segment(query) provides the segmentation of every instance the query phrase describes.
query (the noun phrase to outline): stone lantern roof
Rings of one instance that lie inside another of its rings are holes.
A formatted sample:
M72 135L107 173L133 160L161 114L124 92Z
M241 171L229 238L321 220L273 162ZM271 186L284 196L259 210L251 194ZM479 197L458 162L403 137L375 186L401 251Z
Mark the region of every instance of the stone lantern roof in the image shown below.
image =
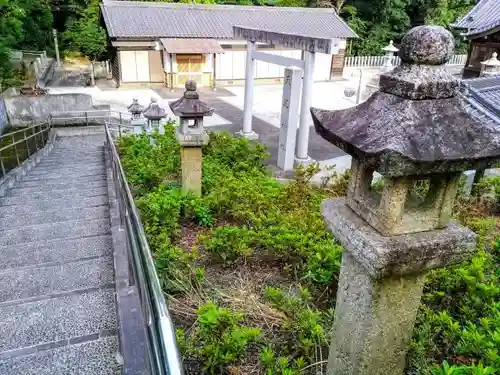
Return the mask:
M165 109L161 108L158 104L156 98L151 98L151 103L147 109L146 109L143 114L146 119L151 120L160 120L166 117L167 114Z
M139 103L137 98L133 98L133 103L127 107L128 111L133 114L140 114L144 111L144 107L141 105Z
M199 99L199 95L197 91L197 87L196 82L192 80L188 80L185 84L186 90L181 98L176 101L170 103L170 107L174 115L181 117L195 117L212 116L214 112L214 109L209 107L208 105Z
M454 52L454 40L452 34L444 28L435 26L420 26L409 31L403 38L399 53L403 64L391 71L380 76L380 91L375 93L365 102L355 107L344 110L333 111L310 108L316 130L322 137L363 162L367 166L388 177L458 172L466 170L489 167L500 160L500 130L485 127L476 117L471 115L463 96L459 94L459 82L446 70L445 65Z
M395 47L393 43L395 43L391 39L389 45L383 48L382 47L382 51L386 52L395 53L399 51L399 49Z

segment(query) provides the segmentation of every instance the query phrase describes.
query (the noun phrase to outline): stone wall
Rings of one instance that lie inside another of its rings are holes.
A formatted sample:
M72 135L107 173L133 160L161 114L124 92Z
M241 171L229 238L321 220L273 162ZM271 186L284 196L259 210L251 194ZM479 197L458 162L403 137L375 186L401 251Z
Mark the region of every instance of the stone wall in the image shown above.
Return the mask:
M16 127L25 126L29 123L35 123L45 121L48 119L51 112L60 112L83 111L93 109L92 99L91 95L75 93L73 94L62 94L38 96L15 96L5 98L5 105L11 126Z

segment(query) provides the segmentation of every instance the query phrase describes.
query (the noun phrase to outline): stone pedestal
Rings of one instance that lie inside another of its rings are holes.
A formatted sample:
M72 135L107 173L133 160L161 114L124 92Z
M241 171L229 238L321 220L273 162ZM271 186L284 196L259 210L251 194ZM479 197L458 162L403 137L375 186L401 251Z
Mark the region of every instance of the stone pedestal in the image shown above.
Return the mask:
M344 252L339 282L340 286L338 296L334 330L335 341L331 345L329 357L328 375L401 375L405 367L405 358L421 297L424 280L423 276L387 278L380 280L375 280L371 278L360 263L348 252Z
M131 122L132 127L133 125L134 134L141 134L144 132L144 128L146 123L146 121L144 118L141 118L137 119L132 119Z
M202 146L207 145L209 141L209 137L208 134L204 133L200 135L189 135L183 134L178 130L176 134L177 139L181 147L182 186L182 189L186 192L191 192L197 196L201 196L202 188Z
M328 365L327 375L399 375L403 374L407 352L422 293L426 270L459 262L467 259L475 248L476 235L469 229L453 223L442 229L396 236L384 237L345 204L345 198L324 201L322 210L329 227L335 236L344 247L344 251L337 295L336 313Z

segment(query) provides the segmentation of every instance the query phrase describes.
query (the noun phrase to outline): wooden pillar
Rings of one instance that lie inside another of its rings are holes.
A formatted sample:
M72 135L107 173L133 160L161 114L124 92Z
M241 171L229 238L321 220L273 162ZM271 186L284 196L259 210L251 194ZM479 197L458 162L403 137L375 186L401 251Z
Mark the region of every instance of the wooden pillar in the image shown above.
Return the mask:
M172 92L174 91L174 87L173 70L173 61L174 55L171 53L169 54L170 58L169 57L170 65L170 91Z
M212 83L212 87L213 91L216 91L216 55L218 54L214 53L213 56L213 68Z

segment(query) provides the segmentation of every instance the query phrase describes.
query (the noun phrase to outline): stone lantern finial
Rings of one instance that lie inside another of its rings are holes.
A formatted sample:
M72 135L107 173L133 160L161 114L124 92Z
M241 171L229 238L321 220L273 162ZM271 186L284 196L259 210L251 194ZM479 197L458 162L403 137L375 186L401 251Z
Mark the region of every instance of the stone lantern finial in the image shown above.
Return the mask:
M498 60L498 56L497 52L493 52L491 58L483 62L481 62L482 67L481 74L483 76L489 76L500 75L500 61Z
M334 331L327 373L332 375L361 374L371 375L380 374L400 375L404 372L406 354L422 291L425 272L432 268L443 267L466 259L475 248L475 233L453 222L451 216L460 177L463 171L484 168L494 165L500 160L500 131L485 126L469 112L464 98L459 93L459 81L450 74L444 65L454 53L454 38L450 32L439 26L420 26L411 30L403 37L399 53L403 64L380 76L380 90L357 107L334 111L311 108L315 129L322 137L352 156L351 177L346 197L324 202L323 214L331 230L345 248L339 283ZM382 192L373 188L373 176L376 171L384 177ZM413 187L416 182L428 187L422 194L415 194Z
M196 82L192 80L188 80L185 84L186 90L181 98L174 102L170 102L170 107L174 115L178 116L180 120L180 125L177 129L176 136L181 148L182 184L184 190L192 192L197 195L201 195L202 146L207 145L209 141L209 136L205 131L203 125L203 117L213 115L214 109L199 99Z

